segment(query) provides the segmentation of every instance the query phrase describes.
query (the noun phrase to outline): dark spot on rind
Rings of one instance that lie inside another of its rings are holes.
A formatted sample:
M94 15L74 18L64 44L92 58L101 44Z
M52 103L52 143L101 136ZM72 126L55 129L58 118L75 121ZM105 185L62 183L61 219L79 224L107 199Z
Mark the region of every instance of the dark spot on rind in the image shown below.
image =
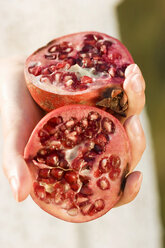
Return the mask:
M125 170L124 170L121 178L121 182L120 189L118 193L118 197L122 192L123 194L124 190L126 182L126 177L129 172L129 166L130 168L129 163L127 163Z

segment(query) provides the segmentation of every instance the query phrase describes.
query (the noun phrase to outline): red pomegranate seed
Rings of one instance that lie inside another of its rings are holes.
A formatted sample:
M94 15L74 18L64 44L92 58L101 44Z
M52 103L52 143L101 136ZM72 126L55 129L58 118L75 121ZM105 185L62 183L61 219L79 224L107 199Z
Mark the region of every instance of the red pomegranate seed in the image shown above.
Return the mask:
M59 166L60 167L64 169L68 169L69 167L69 166L68 162L64 159L60 159Z
M49 53L53 53L59 51L59 45L55 45L53 46L48 49L48 51Z
M101 133L103 132L99 133L98 133L95 139L95 142L96 140L98 144L102 144L106 145L107 144L109 140L109 136L105 133Z
M106 63L99 63L101 64L97 63L95 66L96 71L101 72L107 71L105 72L107 72L109 68L108 64Z
M88 84L89 82L89 84L93 82L92 80L93 79L87 76L83 76L81 79L81 83L86 84Z
M115 168L111 170L109 174L109 178L112 180L116 180L119 176L121 171L119 168Z
M76 118L72 118L66 122L65 125L67 128L72 128L75 124L77 121L77 119Z
M107 178L105 177L100 178L97 182L97 186L102 190L106 190L110 189L110 184Z
M67 61L67 64L68 62L71 66L76 64L76 59L72 57L68 57L66 61Z
M108 74L109 73L111 77L115 77L116 71L116 69L112 67L108 70Z
M89 44L85 44L82 49L81 51L84 53L86 53L90 51L93 47L93 46Z
M52 167L58 166L59 162L59 158L57 154L53 153L53 154L48 155L46 159L46 164Z
M105 151L105 147L103 144L103 146L100 144L95 144L93 149L91 150L93 151L97 154L100 154Z
M50 174L50 169L44 168L45 169L40 169L39 172L39 174L38 174L40 178L49 178Z
M53 203L53 199L52 198L51 193L46 192L46 196L44 200L46 204L47 203L48 204Z
M109 162L110 160L110 165L115 168L119 168L121 163L120 157L116 155L111 155L110 158Z
M59 182L57 182L54 186L54 190L55 194L59 193L62 194L64 193L64 186L61 181Z
M102 126L103 132L105 132L109 134L111 134L115 132L115 126L113 122L109 119L106 117L103 118L101 124L102 122Z
M43 129L49 133L51 135L55 133L55 128L54 128L47 123L43 126Z
M64 171L58 168L55 168L51 170L51 174L55 179L60 180L63 178L64 172Z
M48 132L42 129L41 129L38 134L38 135L40 139L41 144L42 143L49 139L50 136Z
M42 83L48 84L52 84L54 82L55 78L54 74L49 74L51 75L45 75L41 76L40 81Z
M89 201L88 197L86 197L82 195L79 193L76 195L76 203L80 206L82 206L87 205L87 204Z
M48 177L50 178L38 178L40 182L41 182L45 183L49 185L50 184L54 184L56 181L56 179L52 177Z
M83 128L87 128L88 126L88 119L86 118L82 118L82 121L81 119L80 124Z
M63 123L63 118L60 116L56 117L54 117L50 119L47 123L49 126L54 127L55 127L60 124Z
M73 171L70 171L66 172L66 173L64 177L66 181L70 184L75 184L77 181L77 174Z
M51 70L50 72L49 68L43 68L42 71L42 75L47 75L51 74Z
M95 201L94 205L96 210L99 211L103 210L105 206L104 200L103 199L99 199Z
M85 36L85 40L95 40L95 38L95 37L97 37L92 34L86 34Z
M110 171L110 162L108 157L104 157L106 158L102 158L99 163L99 169L102 173L106 173Z
M91 209L91 204L90 203L82 206L80 206L80 209L83 215L88 215Z
M58 57L61 61L62 60L66 59L68 55L66 54L68 53L60 53Z
M76 216L78 213L78 209L75 207L71 208L66 212L71 216Z
M56 54L49 54L51 55L47 54L45 56L46 59L51 60L55 60L57 58Z
M37 154L40 156L44 156L48 154L49 152L47 149L43 148L39 150Z
M41 75L42 67L40 66L32 66L28 68L29 73L34 75L35 76Z
M76 183L74 183L70 185L71 189L74 191L78 191L79 187L80 186Z
M92 204L88 212L88 215L93 216L97 211L95 208L94 204Z
M80 191L80 193L84 196L89 196L93 195L93 190L87 186L85 185L83 185Z
M72 47L66 47L66 49L64 50L66 53L70 53L74 50L73 49Z
M61 63L57 63L56 68L57 70L65 67L66 63L64 62L59 62Z
M39 185L40 184L36 183L34 185L34 189L35 193L37 196L38 197L42 200L44 200L44 199L46 196L46 192L44 187Z
M63 201L63 197L61 193L60 192L56 192L58 193L53 194L54 202L57 204L61 204Z
M82 59L82 67L85 68L89 68L93 67L93 62L90 58L86 57Z
M100 114L96 113L98 112L91 111L88 115L88 120L92 121L95 120L100 120L101 118ZM92 122L92 124L93 124L93 123Z
M56 82L59 83L61 82L61 77L62 73L60 72L56 72L54 76Z
M98 178L99 177L104 173L99 169L97 169L94 173L94 177Z
M54 72L56 71L56 65L50 65L49 67L49 71Z

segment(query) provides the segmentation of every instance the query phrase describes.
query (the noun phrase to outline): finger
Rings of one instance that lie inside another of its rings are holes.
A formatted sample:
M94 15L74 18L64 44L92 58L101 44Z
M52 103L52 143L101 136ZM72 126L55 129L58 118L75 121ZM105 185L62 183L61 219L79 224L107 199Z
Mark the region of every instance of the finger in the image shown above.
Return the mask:
M4 148L3 167L5 174L7 177L11 186L15 200L18 201L23 201L29 195L32 185L32 181L31 176L26 163L25 162L22 155L20 155L17 151L15 146L13 146L14 142L13 143L13 139L10 134L6 139L5 142Z
M140 69L137 64L132 64L128 66L125 71L125 75L126 79L129 75L134 74L138 74L142 75L142 73ZM142 84L144 91L145 89L145 82L143 76L142 77Z
M136 114L140 114L144 106L145 102L145 96L144 92L145 88L145 84L144 79L141 73L139 67L138 69L137 65L130 65L126 70L125 74L126 78L124 82L123 87L128 97L129 106L129 110L128 111L127 116L135 115Z
M119 201L115 206L116 207L126 204L134 200L137 195L139 191L141 186L142 180L143 177L141 172L137 171L136 171L134 172L133 172L127 176L124 190L123 194Z
M143 153L145 149L146 145L146 141L143 129L140 122L139 116L135 116L137 115L133 116L132 116L127 119L124 124L124 127L128 136L130 143L131 152L132 158L131 167L131 171L134 169L140 160Z

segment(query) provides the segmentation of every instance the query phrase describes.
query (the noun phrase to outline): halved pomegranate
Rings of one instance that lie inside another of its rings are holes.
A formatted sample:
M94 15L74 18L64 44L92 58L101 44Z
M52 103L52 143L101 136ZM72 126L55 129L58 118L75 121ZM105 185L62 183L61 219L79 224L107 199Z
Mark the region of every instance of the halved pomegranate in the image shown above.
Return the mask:
M113 114L115 113L120 116L125 116L128 107L127 98L122 88L122 86L124 79L124 73L126 68L129 64L133 63L133 59L128 51L120 41L106 34L95 32L82 32L64 36L56 39L50 42L45 46L39 49L35 52L27 59L25 67L25 76L28 88L33 98L44 110L49 111L53 110L55 108L71 104L83 104L95 106L98 106Z
M100 109L94 107L82 105L69 105L54 110L45 116L38 124L35 128L31 136L25 149L24 156L32 175L33 182L33 186L31 191L31 195L34 200L41 208L54 216L69 222L86 222L100 217L113 207L120 198L122 194L125 177L129 171L130 159L130 150L128 138L123 127L118 120L108 113Z

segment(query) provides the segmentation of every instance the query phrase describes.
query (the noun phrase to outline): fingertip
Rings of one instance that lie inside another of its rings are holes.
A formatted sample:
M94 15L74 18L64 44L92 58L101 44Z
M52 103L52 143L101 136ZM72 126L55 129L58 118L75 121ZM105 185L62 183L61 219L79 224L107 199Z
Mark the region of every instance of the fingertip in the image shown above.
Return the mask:
M17 178L15 176L11 176L9 179L9 181L13 194L14 198L18 203L19 201L19 194L18 193L19 187Z
M125 77L127 77L131 74L133 73L137 73L141 74L141 71L138 65L136 64L132 64L128 66L125 71Z
M117 207L128 203L132 201L136 198L137 195L140 190L142 182L143 176L141 172L139 171L134 171L127 176L126 181L126 182L123 194L119 201L116 205L115 207Z
M13 163L12 168L13 166L14 170L6 170L6 173L5 173L8 179L13 193L14 199L18 202L20 202L26 199L30 193L32 185L32 181L30 173L26 164L23 158L24 157L18 156L15 160L15 166Z
M129 196L128 201L129 199L129 202L133 200L136 196L140 189L143 177L142 173L139 171L135 171L131 173L127 176L126 181L126 186L124 190L126 196Z
M129 107L128 111L127 116L135 115L136 114L140 114L140 113L144 107L145 103L145 96L144 92L145 88L145 83L143 78L142 75L135 73L137 74L132 74L127 77L124 81L123 86L125 92L126 92L128 99Z

